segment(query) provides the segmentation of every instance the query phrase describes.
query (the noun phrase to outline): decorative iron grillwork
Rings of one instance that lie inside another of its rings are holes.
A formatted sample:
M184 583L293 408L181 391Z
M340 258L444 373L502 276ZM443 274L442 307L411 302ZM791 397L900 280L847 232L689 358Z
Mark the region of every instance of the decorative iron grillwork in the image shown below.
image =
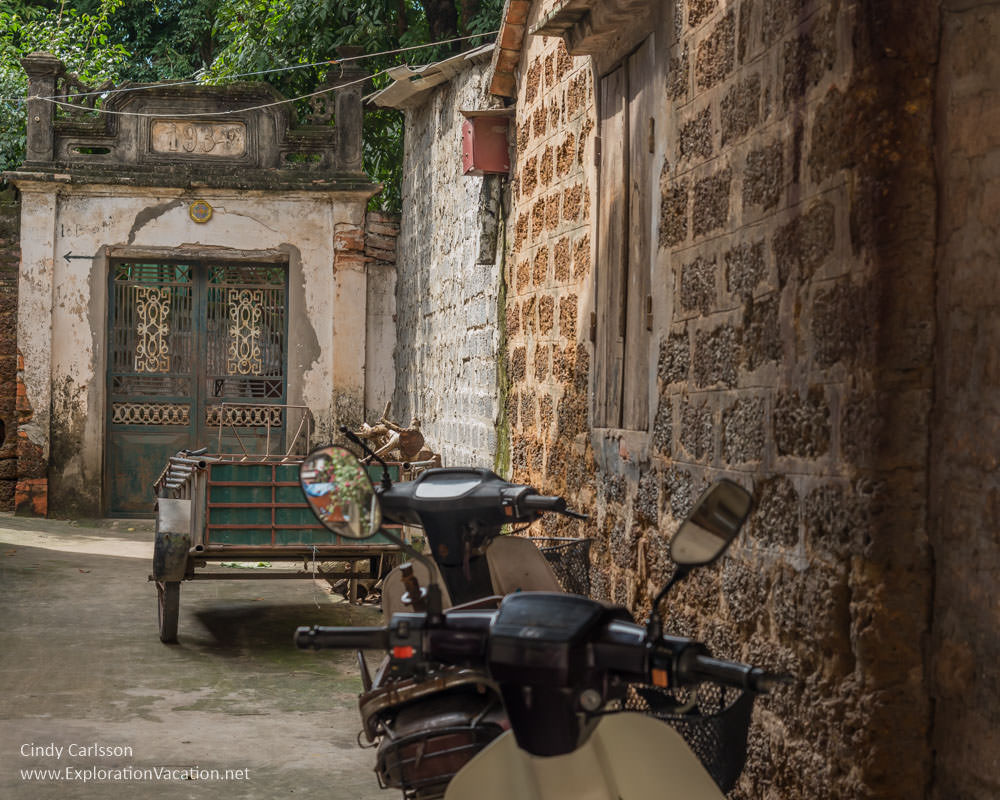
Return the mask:
M264 297L263 290L237 289L227 289L227 302L230 322L229 329L230 338L227 365L227 372L231 375L260 375L262 370L260 339Z
M225 405L225 425L238 428L249 427L266 427L279 428L283 423L283 416L281 407L275 406L251 406ZM223 410L221 406L214 405L206 408L206 425L210 427L219 427L223 422Z
M135 308L137 316L134 367L136 372L157 373L170 372L170 359L168 341L171 292L169 287L160 288L139 286L133 287L135 298Z
M286 274L284 266L251 264L113 262L112 267L109 304L108 375L109 402L108 447L105 463L109 490L109 507L118 510L144 510L150 477L166 455L184 447L200 447L214 440L219 452L250 453L286 453L288 414L264 404L285 404ZM239 406L256 402L258 408ZM290 439L298 442L298 431Z
M206 302L206 373L208 397L216 399L264 399L282 402L284 398L285 316L285 269L278 267L262 267L258 265L231 264L209 266Z
M190 376L179 376L167 374L136 374L112 375L112 393L116 395L141 396L168 396L181 395L186 396L192 394L192 382Z
M245 399L266 400L273 399L280 402L284 392L284 383L281 378L263 378L231 376L225 378L221 377L213 379L210 395L217 398L230 397Z
M186 264L158 264L122 263L115 266L113 282L113 313L109 351L111 372L113 377L142 376L146 380L159 375L190 375L192 347L193 279L191 266Z
M112 407L112 423L122 425L188 426L190 422L190 404L184 403L145 403L113 402Z

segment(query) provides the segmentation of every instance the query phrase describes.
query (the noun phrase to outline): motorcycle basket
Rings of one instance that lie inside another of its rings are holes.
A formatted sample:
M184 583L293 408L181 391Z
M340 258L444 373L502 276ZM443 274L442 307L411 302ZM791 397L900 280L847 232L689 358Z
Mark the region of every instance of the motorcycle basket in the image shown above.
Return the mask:
M747 737L756 693L705 683L697 687L697 694L692 697L692 690L669 690L647 685L631 685L621 710L640 712L667 722L681 735L723 792L729 792L735 785L744 767L747 754Z
M589 553L591 538L547 537L530 537L545 556L564 591L568 593L589 596L590 588L589 570L590 566Z

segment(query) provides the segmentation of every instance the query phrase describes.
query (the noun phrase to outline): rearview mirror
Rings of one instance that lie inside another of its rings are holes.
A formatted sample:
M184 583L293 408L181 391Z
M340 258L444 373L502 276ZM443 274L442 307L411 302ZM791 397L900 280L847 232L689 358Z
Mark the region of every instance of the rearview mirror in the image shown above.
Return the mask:
M681 525L670 544L670 556L677 564L685 566L698 566L711 563L725 551L738 534L749 513L751 506L751 495L744 488L729 480L721 479L708 488L700 497L688 517Z
M324 527L342 536L353 539L363 539L373 536L380 529L382 521L381 507L366 469L348 449L335 446L327 446L316 450L309 454L300 466L299 473L300 485L311 510Z

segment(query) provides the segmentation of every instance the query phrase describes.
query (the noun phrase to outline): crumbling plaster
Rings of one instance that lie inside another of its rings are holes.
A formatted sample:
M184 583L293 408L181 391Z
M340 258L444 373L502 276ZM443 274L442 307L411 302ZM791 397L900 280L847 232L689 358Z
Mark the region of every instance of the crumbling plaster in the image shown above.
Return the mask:
M366 274L364 258L334 266L334 240L337 230L362 228L366 194L270 193L248 191L147 189L18 181L22 194L22 255L18 338L24 359L24 381L35 415L30 428L47 459L54 457L49 473L52 509L99 513L104 442L108 257L205 255L206 250L223 259L269 253L289 266L288 403L308 405L317 420L316 438L331 439L337 418L364 414L366 307ZM190 220L187 207L195 199L205 200L215 208L211 221L202 225ZM64 259L66 253L91 259Z

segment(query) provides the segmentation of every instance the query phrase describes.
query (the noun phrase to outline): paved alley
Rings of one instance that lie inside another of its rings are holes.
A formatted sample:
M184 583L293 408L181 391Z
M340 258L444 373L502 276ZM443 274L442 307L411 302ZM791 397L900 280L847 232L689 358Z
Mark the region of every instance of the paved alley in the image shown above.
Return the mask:
M373 751L357 748L359 724L355 699L360 686L353 652L313 654L294 650L293 629L300 624L380 624L379 611L334 601L310 581L207 581L182 584L179 645L162 645L157 637L155 589L146 579L151 567L152 524L124 522L96 527L0 515L0 732L0 798L265 798L305 796L344 799L385 797L375 782Z

